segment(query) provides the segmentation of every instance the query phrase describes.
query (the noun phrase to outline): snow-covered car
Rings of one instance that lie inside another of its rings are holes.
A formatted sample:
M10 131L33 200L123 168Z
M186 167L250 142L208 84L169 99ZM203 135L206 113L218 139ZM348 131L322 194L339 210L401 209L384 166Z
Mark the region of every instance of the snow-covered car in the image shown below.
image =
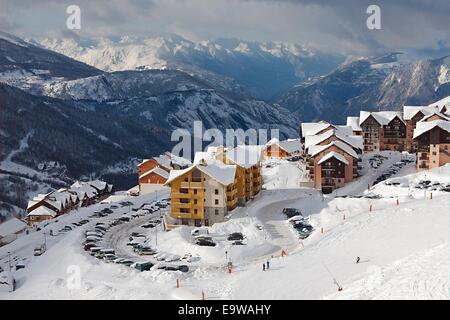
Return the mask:
M131 265L130 266L142 272L144 271L148 271L155 265L152 262L148 261L144 262L137 262Z
M191 234L192 236L207 235L209 234L209 230L206 228L197 228L193 230L192 229Z

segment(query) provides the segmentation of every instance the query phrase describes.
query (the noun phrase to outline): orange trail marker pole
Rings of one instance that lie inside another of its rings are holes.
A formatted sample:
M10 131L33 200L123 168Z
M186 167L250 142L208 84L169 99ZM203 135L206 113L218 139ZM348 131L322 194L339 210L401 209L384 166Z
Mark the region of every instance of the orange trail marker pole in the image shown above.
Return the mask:
M206 300L204 291L202 291L202 300Z
M180 286L180 282L178 278L176 281L176 287L179 288Z
M372 212L372 205L370 205L369 210L369 212Z
M321 228L321 232L323 235L324 231L323 227L321 227Z
M396 204L399 205L399 199L397 197Z
M432 200L433 199L433 195L431 191L430 196L430 200Z

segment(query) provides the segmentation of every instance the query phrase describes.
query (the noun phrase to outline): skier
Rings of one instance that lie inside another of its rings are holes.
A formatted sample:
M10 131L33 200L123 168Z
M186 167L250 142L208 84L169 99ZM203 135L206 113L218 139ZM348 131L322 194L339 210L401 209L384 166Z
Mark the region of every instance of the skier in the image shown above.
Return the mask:
M360 257L357 257L356 262L357 263L361 262L360 261Z
M266 270L269 270L269 265L270 267L269 260L267 260L266 265Z
M262 267L263 265L263 271L265 271L265 264L263 263Z

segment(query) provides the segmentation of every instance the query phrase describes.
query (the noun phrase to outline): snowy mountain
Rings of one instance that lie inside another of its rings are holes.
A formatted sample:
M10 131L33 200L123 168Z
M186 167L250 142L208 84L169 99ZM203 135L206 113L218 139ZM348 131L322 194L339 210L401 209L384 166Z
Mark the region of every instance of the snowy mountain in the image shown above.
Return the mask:
M170 141L172 130L179 128L192 130L194 121L201 120L205 128L231 129L270 128L280 129L281 137L296 136L298 122L286 110L252 98L248 93L219 85L209 77L205 80L177 70L159 70L125 71L107 73L48 50L40 48L11 36L3 36L0 42L0 109L2 116L0 120L0 179L5 187L10 186L10 179L14 180L15 188L22 188L16 194L22 194L21 198L4 196L1 200L9 212L16 212L25 206L24 200L30 193L45 190L51 187L60 187L73 180L85 176L108 177L119 189L134 186L135 178L133 159L153 156L170 149L175 143ZM133 170L123 170L127 163Z
M58 53L48 50L24 41L14 36L4 33L0 31L0 78L16 78L26 76L44 78L48 79L54 77L62 77L68 79L75 79L100 74L102 71Z
M397 64L395 57L398 53L393 53L382 57L349 59L332 72L308 84L296 87L273 101L292 111L304 121L315 120L319 119L343 122L347 115L358 115L360 110L399 110L405 105L424 105L449 95L450 78L449 74L450 64L450 57L431 60L423 60L408 64Z
M228 86L236 86L236 82L242 86L246 87L259 98L269 98L310 77L327 73L343 60L341 56L322 53L300 45L278 42L250 42L233 39L219 39L215 41L192 42L174 34L166 34L144 38L123 37L119 39L108 39L104 38L92 39L69 38L57 39L44 39L40 43L45 47L106 71L142 70L155 69L178 69L203 78L219 78L223 82L229 82Z

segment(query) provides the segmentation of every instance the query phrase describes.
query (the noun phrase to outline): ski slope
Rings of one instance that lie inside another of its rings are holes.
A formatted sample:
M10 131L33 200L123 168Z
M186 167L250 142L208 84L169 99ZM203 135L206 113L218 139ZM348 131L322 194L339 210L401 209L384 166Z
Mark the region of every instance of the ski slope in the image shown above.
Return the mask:
M367 190L367 183L398 160L395 154L376 170L365 167L363 176L345 188L349 195L361 195L357 197L322 196L317 190L297 187L303 179L301 167L286 161L274 162L271 168L263 168L265 183L275 182L244 207L234 210L226 222L216 224L209 229L209 235L217 242L217 247L201 247L194 244L190 227L184 226L169 232L158 231L156 244L155 229L142 230L140 217L110 230L104 240L124 256L142 260L125 245L132 231L145 232L157 249L165 254L182 256L188 253L197 258L188 264L191 270L187 273L158 270L140 272L128 267L97 260L82 250L83 232L101 219L95 219L85 226L77 228L66 234L48 237L48 251L40 257L32 257L33 246L42 241L43 232L33 232L0 249L0 266L7 267L9 250L16 260L27 259L26 268L14 272L19 285L14 293L0 292L0 299L201 299L203 291L207 299L448 299L449 287L449 220L450 194L443 191L431 191L414 188L415 184L425 179L444 184L450 183L450 165L427 172L415 173L414 163L405 167L390 179L401 184L389 185L381 182ZM316 229L309 238L302 241L281 212L284 207L297 207ZM110 205L98 204L61 217L49 227L55 230ZM225 239L230 232L242 232L246 237L244 246L233 246ZM136 206L156 200L156 195L149 194L145 196L126 198ZM81 273L80 287L75 288L70 286L73 267ZM117 209L108 219L120 216L130 210L126 207ZM227 273L226 264L230 260L233 264L232 274ZM262 272L262 265L270 259L270 269ZM178 278L181 282L181 288L174 287ZM279 257L282 249L288 256ZM356 257L362 258L359 264L355 263ZM340 190L339 195L344 195L344 190ZM168 195L157 195L162 198Z

